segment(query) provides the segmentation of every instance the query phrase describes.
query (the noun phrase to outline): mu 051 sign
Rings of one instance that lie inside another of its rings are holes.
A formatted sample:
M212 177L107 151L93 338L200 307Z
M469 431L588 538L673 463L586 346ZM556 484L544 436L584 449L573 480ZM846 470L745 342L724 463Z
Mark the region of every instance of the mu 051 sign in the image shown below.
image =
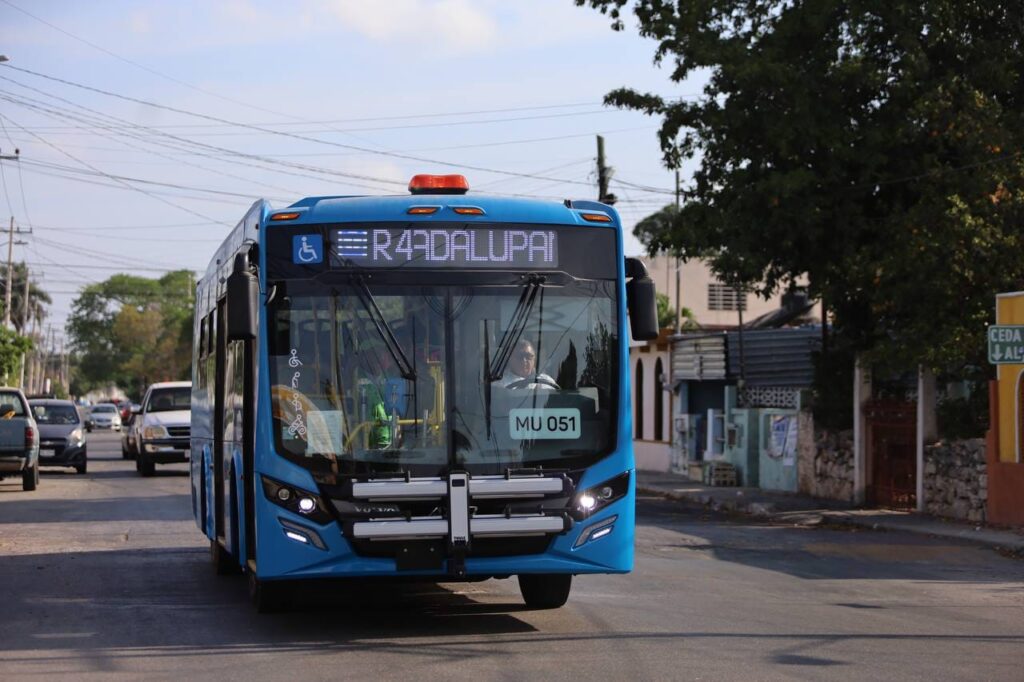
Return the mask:
M579 409L573 408L523 408L509 410L509 426L511 438L518 440L557 439L579 439L581 432L581 422Z

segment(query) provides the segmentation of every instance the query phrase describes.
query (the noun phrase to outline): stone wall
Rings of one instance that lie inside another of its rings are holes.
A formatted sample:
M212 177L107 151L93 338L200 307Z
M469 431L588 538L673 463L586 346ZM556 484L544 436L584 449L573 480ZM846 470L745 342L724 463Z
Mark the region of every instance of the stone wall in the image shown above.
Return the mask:
M809 412L802 411L799 418L798 465L798 484L799 492L820 498L853 503L854 460L853 430L834 432L814 429L813 418Z
M985 522L986 516L987 486L988 482L985 439L978 438L958 441L941 441L925 447L925 471L924 486L925 508L928 513L940 516L975 522Z

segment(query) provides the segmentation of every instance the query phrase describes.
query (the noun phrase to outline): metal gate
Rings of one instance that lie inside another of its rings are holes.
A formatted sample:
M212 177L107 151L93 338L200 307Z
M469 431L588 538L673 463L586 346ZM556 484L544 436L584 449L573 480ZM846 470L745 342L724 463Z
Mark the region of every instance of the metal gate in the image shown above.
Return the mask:
M916 506L916 403L889 399L876 399L869 402L865 408L867 435L869 474L868 500L872 504L882 507L912 511Z

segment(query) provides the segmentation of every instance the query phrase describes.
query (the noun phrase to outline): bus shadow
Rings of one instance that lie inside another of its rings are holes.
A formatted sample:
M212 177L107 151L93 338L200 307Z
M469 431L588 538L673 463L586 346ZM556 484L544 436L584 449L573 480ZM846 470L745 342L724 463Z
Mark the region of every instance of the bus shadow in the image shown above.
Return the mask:
M215 576L207 552L201 548L170 548L0 556L0 599L5 605L5 617L0 620L0 659L11 660L8 653L47 650L57 660L61 651L89 656L89 650L101 656L188 649L200 642L210 652L257 648L268 651L348 646L372 649L374 641L427 637L522 634L535 632L535 627L516 616L527 608L507 590L493 590L494 583L441 584L326 580L292 585L285 608L274 614L257 614L249 598L245 576ZM174 576L173 580L152 580L155 575Z

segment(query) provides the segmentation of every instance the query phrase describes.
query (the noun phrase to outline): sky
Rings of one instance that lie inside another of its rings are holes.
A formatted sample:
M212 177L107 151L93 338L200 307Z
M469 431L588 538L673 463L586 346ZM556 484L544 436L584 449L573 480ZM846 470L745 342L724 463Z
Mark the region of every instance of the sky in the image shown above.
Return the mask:
M640 38L632 23L622 32L611 31L607 17L567 0L273 0L82 2L47 0L0 0L0 82L0 156L20 149L20 161L0 160L0 217L12 216L18 229L13 260L27 262L33 278L53 297L49 321L59 336L81 287L121 272L154 278L171 269L204 270L217 245L257 198L266 198L279 208L305 196L336 194L405 194L409 178L418 173L463 173L473 192L511 194L552 200L596 198L596 134L605 137L606 163L614 169L612 185L627 232L626 255L643 252L631 232L636 222L673 200L674 174L662 166L655 119L600 104L605 93L622 85L671 97L692 97L700 93L700 83L675 84L652 61L655 42Z

